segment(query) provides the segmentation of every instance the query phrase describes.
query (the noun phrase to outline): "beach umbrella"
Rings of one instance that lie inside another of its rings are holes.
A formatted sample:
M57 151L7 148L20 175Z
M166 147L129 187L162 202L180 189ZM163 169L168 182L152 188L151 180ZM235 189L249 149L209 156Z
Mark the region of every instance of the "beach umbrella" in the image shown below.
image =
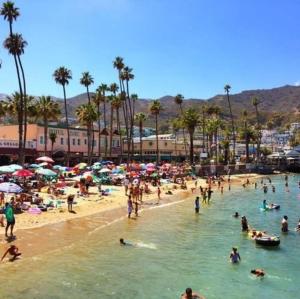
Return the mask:
M0 192L13 193L18 193L22 192L22 188L18 185L13 183L9 183L5 182L6 183L1 183L0 186Z
M18 170L12 174L14 175L12 176L24 177L28 177L33 176L33 173L31 171L24 169L20 169L22 170Z
M100 170L102 168L101 164L94 164L91 168L94 170Z
M149 167L155 167L155 164L151 163L149 163L145 166L148 168Z
M74 166L75 169L83 170L84 169L87 167L87 163L81 162L83 163L80 163Z
M49 166L48 165L48 163L47 162L43 162L39 164L38 163L39 167Z
M55 170L61 170L62 166L58 165L54 165L53 168Z
M40 168L42 169L39 169L35 172L37 173L44 176L57 176L57 173L49 169Z
M23 169L23 167L17 164L12 164L8 166L13 169L15 171L22 169Z
M101 164L104 165L109 164L113 164L113 162L108 160L104 160L106 161L102 161Z
M37 164L31 164L30 163L29 168L33 168L33 169L41 167Z
M16 170L13 169L9 166L0 166L0 173L12 173Z
M107 173L111 172L111 170L107 168L104 168L100 170L99 173Z
M36 159L36 161L41 162L54 163L54 160L52 158L45 156L41 157L40 157Z

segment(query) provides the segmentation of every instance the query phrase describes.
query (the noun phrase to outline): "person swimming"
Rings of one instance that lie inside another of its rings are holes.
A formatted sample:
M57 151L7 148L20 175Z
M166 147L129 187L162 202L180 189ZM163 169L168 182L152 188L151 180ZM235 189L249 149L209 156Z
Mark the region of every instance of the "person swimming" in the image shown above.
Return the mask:
M191 288L187 288L184 294L181 295L181 299L203 299L203 297L198 294L194 292L193 292Z
M236 213L232 215L233 217L238 218L240 216L238 212L234 212Z
M262 269L254 269L250 271L250 273L256 275L258 277L264 277L265 275L265 271Z
M262 209L266 210L268 207L266 201L267 200L263 200L262 207Z
M120 238L119 242L120 240L120 245L125 246L132 246L134 245L128 242L124 242L126 241L122 238Z
M241 259L241 258L237 250L238 249L234 247L233 246L232 251L230 255L230 261L233 263L237 263L242 260Z

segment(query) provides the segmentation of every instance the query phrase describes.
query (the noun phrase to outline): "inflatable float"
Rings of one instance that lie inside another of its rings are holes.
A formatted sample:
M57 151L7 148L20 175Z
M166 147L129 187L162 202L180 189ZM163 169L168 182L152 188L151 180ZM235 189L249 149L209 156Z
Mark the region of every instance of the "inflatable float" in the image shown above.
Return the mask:
M264 208L265 207L260 207L260 210L263 211L275 210L279 210L280 209L280 205L276 204L272 204L274 203L268 205Z
M255 240L256 244L269 247L275 246L279 246L280 242L280 238L276 236L270 236L266 235L264 236L255 238Z

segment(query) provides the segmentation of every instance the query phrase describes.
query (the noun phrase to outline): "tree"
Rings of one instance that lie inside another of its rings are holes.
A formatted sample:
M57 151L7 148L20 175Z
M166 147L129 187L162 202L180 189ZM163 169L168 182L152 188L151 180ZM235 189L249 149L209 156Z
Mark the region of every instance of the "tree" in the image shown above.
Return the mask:
M260 100L258 98L254 97L253 99L252 97L252 104L255 108L256 117L256 121L257 137L257 162L261 161L260 160L260 152L261 134L261 126L259 117L258 106L260 104Z
M103 111L104 131L107 131L107 121L106 114L107 116L106 105L106 100L107 102L106 95L106 91L110 91L109 90L107 85L102 83L97 89L97 93L98 91L102 96L103 97L99 97L103 104ZM107 134L105 134L105 159L107 159L107 157L108 145Z
M225 85L224 89L226 93L227 97L228 104L230 113L231 123L232 130L233 146L233 160L235 163L235 157L236 141L236 137L234 121L232 111L230 98L229 94L230 92L231 86L227 84L228 85Z
M116 83L112 83L109 87L110 92L112 92L112 94L109 99L111 109L110 114L110 149L109 156L112 157L112 152L113 134L113 129L114 111L114 107L113 103L115 98L116 98L118 90L119 89L117 84Z
M69 166L70 154L70 134L69 130L68 113L67 104L66 91L65 87L69 84L69 80L73 79L72 78L72 74L70 70L64 67L59 67L59 68L55 70L53 76L56 83L62 85L63 89L64 100L65 116L66 120L67 138L68 149L66 159L66 165Z
M190 163L193 164L194 160L194 147L193 145L195 128L199 125L199 121L200 117L197 111L193 108L190 108L186 110L183 115L183 123L184 125L187 129L189 134L190 140Z
M80 79L80 84L86 87L86 90L88 98L88 104L90 104L91 103L89 90L89 86L94 83L93 77L91 76L89 72L84 72L83 71L82 76Z
M58 103L52 100L50 96L41 96L36 103L36 113L37 111L36 117L37 119L41 119L43 121L44 131L44 155L47 155L48 132L48 124L49 120L57 120L59 115L60 115L60 109Z
M120 93L118 96L114 97L113 102L112 100L111 104L116 112L116 113L117 131L119 136L120 150L120 161L119 161L121 164L123 153L122 135L121 133L120 114L120 112L119 111L122 106L122 101Z
M182 127L182 123L181 119L177 118L173 118L171 123L172 125L172 129L174 133L175 137L175 151L176 161L178 160L177 143L177 134Z
M144 113L140 112L140 113L135 114L135 120L137 121L139 128L140 147L140 161L144 160L143 159L143 154L142 150L143 148L142 143L143 131L143 127L145 120L146 122L147 117Z
M154 114L155 119L156 137L156 164L158 164L160 160L159 150L158 137L158 116L160 113L162 109L162 106L159 100L154 100L150 106L150 111L153 116Z
M102 101L102 97L103 97L101 92L97 89L94 96L93 95L92 100L95 105L97 109L97 113L98 129L98 157L101 158L101 118L100 105Z
M11 35L13 31L12 29L12 25L14 21L16 21L20 14L19 12L19 8L15 7L13 2L9 1L5 1L7 2L4 2L2 7L1 10L1 14L4 18L5 21L6 19L9 23L10 35Z
M177 94L174 99L175 104L177 104L179 106L180 110L181 117L183 117L183 108L182 106L184 98L183 95L179 94ZM183 125L182 129L183 131L184 146L185 152L186 157L187 155L187 151L186 140L185 129Z
M80 124L81 124L87 127L87 132L88 132L87 136L88 142L87 140L88 146L88 165L91 165L92 151L91 146L92 148L91 139L91 134L90 134L93 124L93 122L97 120L98 114L97 114L95 105L91 104L83 104L76 108L75 114Z
M53 151L54 143L55 143L57 138L57 134L55 132L51 132L49 135L49 138L51 142L51 158L53 155Z

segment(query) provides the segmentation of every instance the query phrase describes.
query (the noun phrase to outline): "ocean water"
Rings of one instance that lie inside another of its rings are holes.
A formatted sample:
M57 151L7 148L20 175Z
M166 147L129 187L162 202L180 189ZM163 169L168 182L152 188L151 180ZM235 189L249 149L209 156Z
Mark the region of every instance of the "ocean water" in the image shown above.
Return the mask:
M253 298L294 299L300 296L300 278L299 274L300 262L299 252L300 246L300 233L293 231L300 216L300 190L298 186L299 176L289 176L289 192L286 192L282 176L272 177L272 182L276 188L276 193L269 192L265 195L260 188L260 182L256 191L253 186L245 188L235 187L221 195L216 190L210 205L201 206L200 215L194 215L194 196L177 203L153 208L142 213L138 220L129 220L125 219L101 229L91 223L80 232L75 231L76 239L67 246L31 257L24 257L16 262L0 264L0 276L2 280L0 291L0 298L73 298L82 298L163 299L177 299L187 286L202 294L207 298L227 299L231 298L244 299ZM240 229L240 220L231 216L236 211L246 216L251 226L280 236L281 240L280 248L268 249L256 246ZM281 204L281 210L262 212L259 208L264 197L269 202ZM229 256L232 246L237 246L242 259L241 263L237 265L229 264ZM288 215L289 219L290 233L283 235L280 231L280 223L283 215ZM264 268L267 274L263 279L253 277L249 271L254 268ZM122 237L137 245L120 247L118 241ZM56 242L52 235L51 242ZM72 225L69 230L72 235Z

